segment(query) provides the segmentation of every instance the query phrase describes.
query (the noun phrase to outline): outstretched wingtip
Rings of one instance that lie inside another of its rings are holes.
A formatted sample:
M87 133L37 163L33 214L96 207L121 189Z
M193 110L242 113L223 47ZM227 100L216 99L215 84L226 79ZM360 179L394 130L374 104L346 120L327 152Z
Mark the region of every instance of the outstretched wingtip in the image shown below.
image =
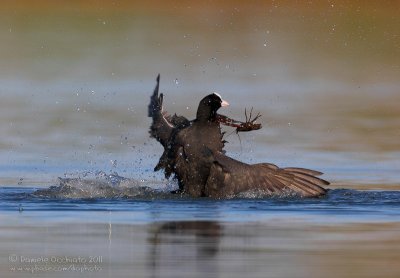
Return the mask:
M159 73L156 79L157 83L155 87L152 95L150 99L150 103L148 107L148 115L149 117L153 117L157 111L161 111L162 107L162 98L160 102L159 95L159 85L160 75Z

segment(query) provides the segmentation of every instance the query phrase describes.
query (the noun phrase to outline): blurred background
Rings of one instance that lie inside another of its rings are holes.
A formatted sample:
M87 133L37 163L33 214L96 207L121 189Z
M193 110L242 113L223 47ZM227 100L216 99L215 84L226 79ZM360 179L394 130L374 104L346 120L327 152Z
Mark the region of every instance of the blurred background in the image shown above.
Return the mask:
M2 1L0 8L0 182L7 185L46 185L55 183L56 177L75 172L94 171L115 171L125 176L140 179L161 180L163 175L152 171L162 151L161 146L148 136L147 106L157 73L161 74L161 90L165 95L166 111L194 118L199 99L216 90L232 105L220 113L244 121L244 109L254 107L254 111L262 114L263 130L238 135L227 128L228 152L232 156L246 162L271 162L283 166L308 167L323 171L334 186L352 186L375 188L392 188L399 185L400 147L400 1L112 1Z

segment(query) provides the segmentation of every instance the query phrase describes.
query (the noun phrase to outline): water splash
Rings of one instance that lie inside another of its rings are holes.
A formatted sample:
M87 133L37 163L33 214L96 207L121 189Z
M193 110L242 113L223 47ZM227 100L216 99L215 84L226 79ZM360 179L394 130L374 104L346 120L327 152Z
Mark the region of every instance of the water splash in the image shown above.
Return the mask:
M71 198L75 199L124 198L132 198L136 197L141 198L153 198L157 196L161 197L166 194L169 194L169 186L152 183L141 180L131 179L120 176L115 172L110 174L100 171L95 173L95 177L93 178L87 177L87 173L85 173L84 177L70 178L58 178L59 185L54 186L44 189L39 189L33 193L34 196L48 198Z

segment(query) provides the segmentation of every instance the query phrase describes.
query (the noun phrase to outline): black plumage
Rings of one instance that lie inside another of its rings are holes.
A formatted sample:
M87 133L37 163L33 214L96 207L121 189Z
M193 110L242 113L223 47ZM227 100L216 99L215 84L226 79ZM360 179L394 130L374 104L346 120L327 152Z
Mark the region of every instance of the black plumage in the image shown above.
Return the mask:
M178 180L180 191L187 193L194 197L205 196L219 198L231 197L243 192L253 190L260 190L271 195L294 194L304 197L311 197L323 195L327 192L321 185L329 185L328 181L315 177L323 173L301 168L280 168L273 164L263 163L250 165L231 158L225 155L223 150L224 146L223 134L220 127L220 118L231 120L217 113L218 109L228 104L216 92L205 97L200 101L195 119L190 121L184 117L175 115L169 116L163 109L163 94L159 94L159 75L148 109L148 116L153 118L150 130L150 135L158 140L164 146L164 151L155 169L156 170L164 169L167 178L174 174Z

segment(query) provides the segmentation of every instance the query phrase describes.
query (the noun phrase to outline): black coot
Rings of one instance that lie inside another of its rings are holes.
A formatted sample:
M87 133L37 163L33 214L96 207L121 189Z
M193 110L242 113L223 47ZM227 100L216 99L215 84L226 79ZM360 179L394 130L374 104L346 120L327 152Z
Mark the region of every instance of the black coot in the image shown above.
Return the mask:
M167 178L174 174L179 183L180 191L187 193L194 197L205 196L219 198L231 197L241 192L252 190L261 190L272 195L291 194L296 194L303 197L313 197L325 194L326 190L322 186L330 183L317 177L321 172L300 168L280 168L272 164L264 163L250 165L231 158L225 155L223 149L224 145L223 134L220 128L220 119L228 120L239 123L217 113L218 109L229 104L216 93L208 95L200 101L195 119L190 121L184 117L175 115L171 116L162 110L163 94L159 94L159 75L148 109L148 116L153 119L150 129L150 135L158 140L164 146L164 152L154 170L164 169Z

